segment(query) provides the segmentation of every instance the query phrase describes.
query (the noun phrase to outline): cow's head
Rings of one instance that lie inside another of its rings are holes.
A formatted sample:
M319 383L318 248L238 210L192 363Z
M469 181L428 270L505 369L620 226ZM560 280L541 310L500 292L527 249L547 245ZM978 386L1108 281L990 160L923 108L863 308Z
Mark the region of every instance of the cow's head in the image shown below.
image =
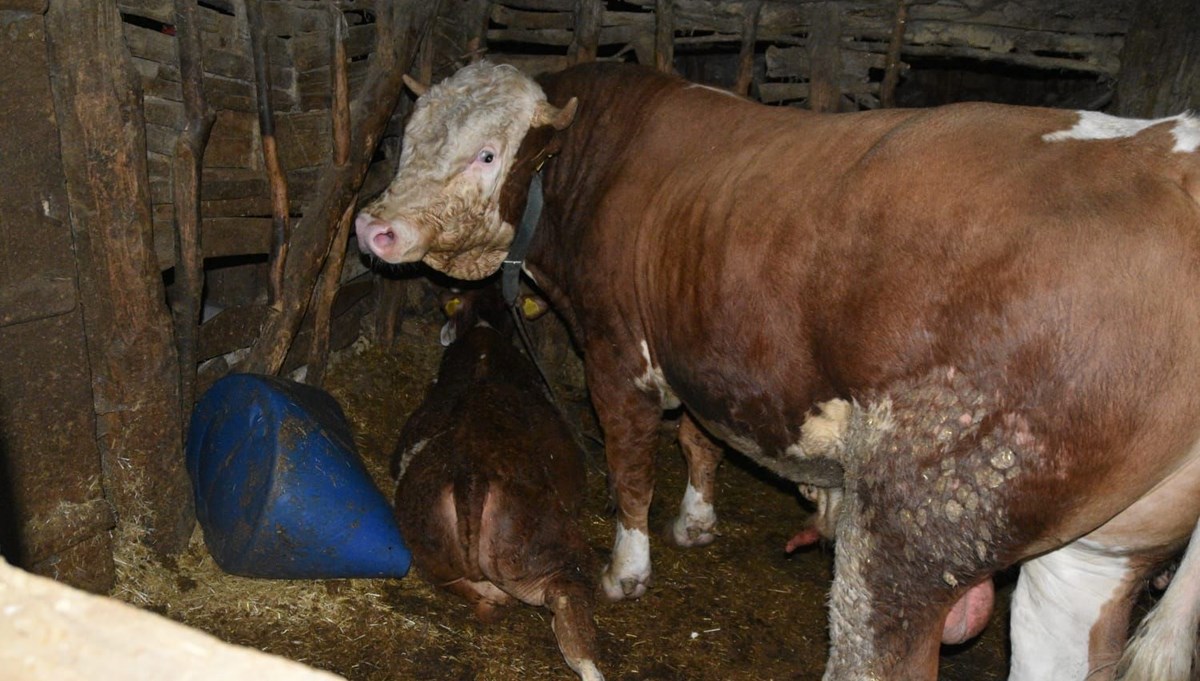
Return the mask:
M560 109L549 104L540 86L514 68L481 61L466 67L426 91L416 83L407 80L419 97L406 129L398 173L386 191L360 211L355 224L360 250L390 263L423 261L437 270L460 279L480 279L498 269L514 237L513 217L523 207L525 192L501 191L507 180L528 182L532 168L516 172L544 150L521 147L530 130L548 126L561 131L574 119L575 99Z

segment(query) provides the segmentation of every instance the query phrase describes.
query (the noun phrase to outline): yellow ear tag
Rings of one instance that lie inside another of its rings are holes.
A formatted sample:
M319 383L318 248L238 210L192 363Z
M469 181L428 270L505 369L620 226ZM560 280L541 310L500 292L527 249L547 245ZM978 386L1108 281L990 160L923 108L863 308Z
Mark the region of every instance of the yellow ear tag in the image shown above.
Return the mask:
M540 313L541 309L540 305L535 301L527 297L522 302L522 310L525 317L531 319L535 317Z
M454 297L449 300L445 303L443 308L444 312L448 317L452 317L461 308L462 302L460 298Z

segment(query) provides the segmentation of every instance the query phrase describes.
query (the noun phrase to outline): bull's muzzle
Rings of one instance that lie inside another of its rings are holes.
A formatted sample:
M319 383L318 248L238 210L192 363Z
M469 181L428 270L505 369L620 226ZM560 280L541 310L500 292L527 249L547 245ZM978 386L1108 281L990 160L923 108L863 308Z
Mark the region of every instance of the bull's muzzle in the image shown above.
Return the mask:
M387 220L378 218L366 212L360 212L356 219L356 231L360 252L370 253L389 263L395 264L420 261L428 251L428 244L422 237L420 230L412 223L399 218Z

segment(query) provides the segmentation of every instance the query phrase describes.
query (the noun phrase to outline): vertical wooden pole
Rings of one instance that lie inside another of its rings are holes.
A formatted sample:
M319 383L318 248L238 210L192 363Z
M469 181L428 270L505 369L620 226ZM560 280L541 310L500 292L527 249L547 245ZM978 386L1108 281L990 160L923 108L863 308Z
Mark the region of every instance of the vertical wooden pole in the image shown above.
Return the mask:
M569 51L573 63L581 63L595 60L598 53L599 35L603 17L604 5L601 0L576 0L574 35Z
M347 243L357 201L350 201L335 227L335 235L314 295L313 329L309 352L306 382L317 386L322 385L328 361L332 308L339 286L345 259ZM347 57L344 40L346 28L344 14L331 4L332 19L330 64L332 97L331 118L334 168L344 169L350 160L351 133Z
M203 255L201 248L201 217L200 190L204 152L215 120L215 113L208 108L204 97L201 36L197 18L197 3L193 0L175 0L175 23L185 121L185 126L177 138L172 166L172 185L176 235L175 295L172 304L180 377L182 427L186 428L196 396L198 341L201 303L204 282Z
M757 35L757 25L762 3L758 0L743 5L742 39L740 48L738 73L733 90L743 96L748 95L753 78L753 68Z
M369 63L365 81L351 108L363 113L362 119L353 123L350 162L341 168L329 163L313 191L313 197L293 232L283 282L282 306L278 314L268 315L248 358L238 369L252 372L274 374L280 369L309 306L314 285L337 232L329 227L336 223L353 201L365 177L370 160L403 90L402 78L411 65L420 39L440 9L440 0L394 0L377 5L376 48Z
M892 108L895 104L895 91L898 84L901 62L900 58L907 22L908 0L896 0L896 12L885 61L885 70L880 89L880 108Z
M267 43L267 33L262 13L261 0L246 0L246 14L249 27L250 45L255 74L255 86L262 151L271 193L273 226L269 262L268 288L269 292L269 303L277 312L282 306L281 297L291 229L287 182L286 175L279 162L271 96L270 66Z
M656 0L655 9L655 66L657 70L667 73L673 73L674 21L673 10L674 0Z
M160 554L174 554L185 548L194 524L193 494L183 463L178 362L162 279L153 252L144 119L139 81L133 72L116 3L87 0L54 0L46 13L48 52L54 75L52 82L88 351L106 496L117 511L120 536L136 537L143 532L144 542Z
M808 50L810 54L810 84L809 107L812 111L825 112L835 112L840 109L841 101L840 77L842 68L840 52L840 42L841 28L837 5L833 3L824 3L815 9L813 23L808 42Z

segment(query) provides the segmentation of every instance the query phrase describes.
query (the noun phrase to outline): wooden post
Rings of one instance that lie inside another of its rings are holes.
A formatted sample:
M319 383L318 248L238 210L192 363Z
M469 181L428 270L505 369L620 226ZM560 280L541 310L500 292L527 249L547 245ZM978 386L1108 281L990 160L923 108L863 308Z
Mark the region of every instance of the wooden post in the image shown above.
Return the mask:
M172 194L175 216L176 239L175 292L172 302L176 343L180 373L181 427L186 428L196 396L198 338L204 279L201 227L202 222L200 189L204 154L216 116L207 106L204 96L201 36L197 16L197 6L194 0L175 0L175 21L184 113L186 125L177 138L172 166Z
M144 120L139 83L125 46L122 22L115 3L86 0L56 0L49 5L46 21L56 114L61 137L61 149L97 418L97 439L103 463L105 492L117 512L119 536L135 537L144 532L142 541L162 555L183 550L194 526L193 493L183 464L178 362L162 279L153 253Z
M466 0L461 13L469 27L464 44L468 50L464 56L468 64L480 60L487 52L486 40L487 30L490 21L491 5L490 0Z
M599 36L603 16L604 4L599 0L576 0L574 35L568 53L572 58L572 63L581 63L595 60L598 52Z
M762 3L757 0L743 6L742 36L739 57L739 64L737 77L733 88L734 92L744 96L748 95L753 78L753 69L755 50L757 39L757 25Z
M281 310L266 319L248 358L238 369L252 372L274 374L280 369L308 308L314 285L336 234L332 227L341 217L361 186L372 156L403 90L402 77L412 64L416 47L440 8L440 0L395 0L377 6L376 49L371 58L362 89L350 109L361 113L362 118L353 125L350 162L340 168L331 163L325 168L303 217L296 225L292 235L291 252L286 264Z
M1162 117L1200 108L1200 15L1194 3L1181 3L1176 0L1145 0L1130 5L1132 17L1121 53L1119 75L1116 80L1115 114L1146 118Z
M885 60L885 70L880 89L880 108L890 108L894 107L895 90L898 84L901 62L900 58L907 22L908 0L896 0L896 12Z
M347 243L357 201L350 201L335 227L335 235L314 295L313 327L308 356L306 382L317 387L322 385L328 359L332 306L338 290L345 259ZM347 60L344 38L346 28L344 15L336 7L331 5L333 24L331 31L331 83L332 93L331 122L333 142L333 163L335 168L344 169L350 160L351 130Z
M841 29L838 6L832 3L825 3L815 8L813 24L809 35L808 48L810 55L810 83L809 108L814 111L823 112L835 112L840 109L841 97L840 81L841 69L840 42Z
M654 56L656 70L667 73L673 73L674 21L673 10L674 0L656 0L655 9L655 45Z
M290 232L290 214L286 174L279 161L274 127L269 58L267 52L267 37L260 0L246 0L246 12L255 77L255 86L262 151L271 193L273 226L268 275L269 303L275 310L281 311L284 270L287 257Z

